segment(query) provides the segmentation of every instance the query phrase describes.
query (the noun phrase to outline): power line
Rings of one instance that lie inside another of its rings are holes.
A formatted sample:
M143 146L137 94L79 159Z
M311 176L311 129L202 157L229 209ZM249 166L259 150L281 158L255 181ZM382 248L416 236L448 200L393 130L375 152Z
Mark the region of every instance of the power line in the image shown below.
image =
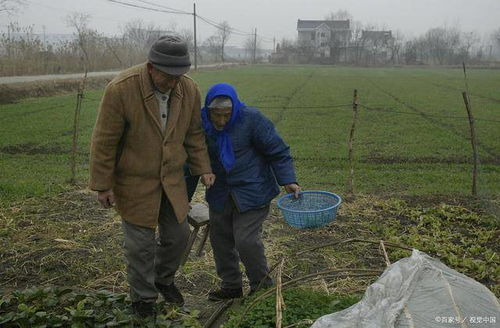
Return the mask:
M192 15L192 13L188 12L173 8L158 4L149 1L141 0L134 0L137 1L150 5L157 6L157 7L165 9L174 11L179 13L180 14L187 14Z
M202 19L206 23L215 27L219 29L223 29L223 26L213 20L197 15L198 18ZM245 31L232 27L230 27L232 33L237 35L248 36L254 36L254 33ZM261 35L262 34L257 34L257 36L266 42L273 42L273 38Z
M192 13L184 12L179 10L173 9L175 10L168 10L155 8L138 5L125 2L116 0L106 0L109 2L115 3L120 5L125 6L142 9L156 12L160 12L174 14L192 15Z
M204 17L197 15L197 17L207 24L208 24L220 30L225 30L228 28L216 23L215 23ZM229 27L229 32L230 30L232 34L242 36L252 36L253 34L254 33L241 32L238 30L230 26Z
M219 23L218 23L213 20L197 15L197 17L203 20L207 23L210 24L214 24L212 25L219 28L223 28L223 26ZM247 35L253 35L253 33L245 31L232 27L231 28L232 32L236 31L236 32Z
M258 108L273 109L321 109L338 108L342 108L349 109L349 107L353 104L335 104L337 105L332 105L312 106L257 106Z
M158 8L148 7L141 5L125 2L118 0L108 0L106 1L125 6L147 10L157 12L161 12L173 14L189 15L193 15L195 13L188 12L170 7L158 4L150 1L142 0L134 0L151 6L159 7ZM207 24L220 30L226 30L228 27L223 26L219 23L206 17L201 16L196 14L196 17L200 19ZM254 33L249 32L238 29L234 27L229 26L229 30L232 34L242 36L254 36ZM273 42L273 39L269 37L260 35L256 35L262 40L266 42Z
M469 118L468 117L458 116L435 115L429 114L424 114L411 112L399 111L394 110L391 108L375 108L360 104L358 105L368 110L375 111L393 113L404 114L420 116L430 117L434 118L453 119L460 119L464 120ZM497 120L478 118L473 119L476 121L482 121L489 122L500 123L500 120Z

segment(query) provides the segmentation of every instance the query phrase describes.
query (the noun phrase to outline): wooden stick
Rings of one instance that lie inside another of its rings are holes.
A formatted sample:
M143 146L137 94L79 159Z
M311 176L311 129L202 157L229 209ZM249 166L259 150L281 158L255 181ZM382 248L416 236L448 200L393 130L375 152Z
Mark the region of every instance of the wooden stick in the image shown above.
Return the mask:
M282 292L282 273L284 262L284 258L282 258L281 262L278 268L276 276L276 328L281 328L282 326L282 307L284 303Z
M210 328L212 325L222 313L228 309L233 303L233 299L230 299L219 306L215 312L214 312L203 326L203 328Z
M389 259L388 255L385 248L384 241L382 240L380 240L380 244L384 257L386 265L387 266L389 266L391 263Z
M415 327L412 316L409 310L407 305L404 305L403 309L406 319L409 321L410 327ZM386 266L390 266L391 264L387 253L385 248L384 241L382 240L380 240L380 245L385 259L386 265Z
M351 195L354 193L354 175L353 152L353 146L354 136L356 125L358 114L358 96L357 89L354 89L352 108L353 106L353 119L349 137L348 146L348 154L350 171L349 176L347 192Z
M74 184L76 181L76 168L77 156L78 136L80 116L82 100L84 96L85 87L88 73L87 65L85 62L85 70L84 75L78 89L76 106L75 110L73 126L73 132L72 151L71 168L71 172L70 183Z
M477 142L474 125L474 119L472 113L472 108L469 94L470 96L466 66L464 61L463 63L464 80L466 91L462 93L462 94L468 115L469 122L471 135L471 140L473 151L473 174L472 189L472 193L473 197L477 197L477 176L478 160L479 160L477 148Z
M467 92L463 91L462 94L466 109L467 110L470 129L471 139L473 154L473 170L472 189L472 193L473 197L477 197L477 179L478 159L477 142L475 130L474 125L474 120L470 103L470 99L468 96Z
M298 322L284 327L285 328L291 328L296 327L302 325L311 325L315 322L312 321L314 320L306 319Z

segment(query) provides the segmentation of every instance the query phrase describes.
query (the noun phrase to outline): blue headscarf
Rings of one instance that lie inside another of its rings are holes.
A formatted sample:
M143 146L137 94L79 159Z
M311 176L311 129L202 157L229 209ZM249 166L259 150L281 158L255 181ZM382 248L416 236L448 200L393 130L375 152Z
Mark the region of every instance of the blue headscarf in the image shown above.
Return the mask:
M228 171L234 166L235 158L230 137L229 132L233 127L240 116L240 109L246 106L239 100L235 88L229 84L225 83L220 83L212 86L207 93L205 100L205 105L202 109L202 125L204 129L209 136L215 137L219 152L219 158L225 170ZM209 105L215 98L221 96L229 97L232 102L232 109L231 118L221 131L216 130L209 118Z

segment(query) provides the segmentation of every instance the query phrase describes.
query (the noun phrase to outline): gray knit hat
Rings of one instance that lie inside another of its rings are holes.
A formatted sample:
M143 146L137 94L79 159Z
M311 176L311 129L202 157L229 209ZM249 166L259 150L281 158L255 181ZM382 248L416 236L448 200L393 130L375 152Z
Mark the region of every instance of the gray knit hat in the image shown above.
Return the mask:
M166 35L160 37L151 47L148 58L149 62L157 69L171 75L181 75L186 73L189 71L191 64L188 51L187 43L179 37L174 35Z

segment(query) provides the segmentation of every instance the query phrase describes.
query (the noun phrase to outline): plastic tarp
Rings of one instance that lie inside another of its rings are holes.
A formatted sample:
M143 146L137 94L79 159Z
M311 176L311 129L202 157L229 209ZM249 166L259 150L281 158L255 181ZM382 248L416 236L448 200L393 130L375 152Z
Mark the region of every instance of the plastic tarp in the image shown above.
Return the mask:
M478 282L448 267L437 260L418 250L413 250L411 257L402 259L387 267L378 280L367 288L365 295L360 302L342 311L320 317L310 328L345 328L364 327L368 328L393 327L420 327L424 328L465 327L477 328L482 327L500 327L500 305L498 300L490 290Z

